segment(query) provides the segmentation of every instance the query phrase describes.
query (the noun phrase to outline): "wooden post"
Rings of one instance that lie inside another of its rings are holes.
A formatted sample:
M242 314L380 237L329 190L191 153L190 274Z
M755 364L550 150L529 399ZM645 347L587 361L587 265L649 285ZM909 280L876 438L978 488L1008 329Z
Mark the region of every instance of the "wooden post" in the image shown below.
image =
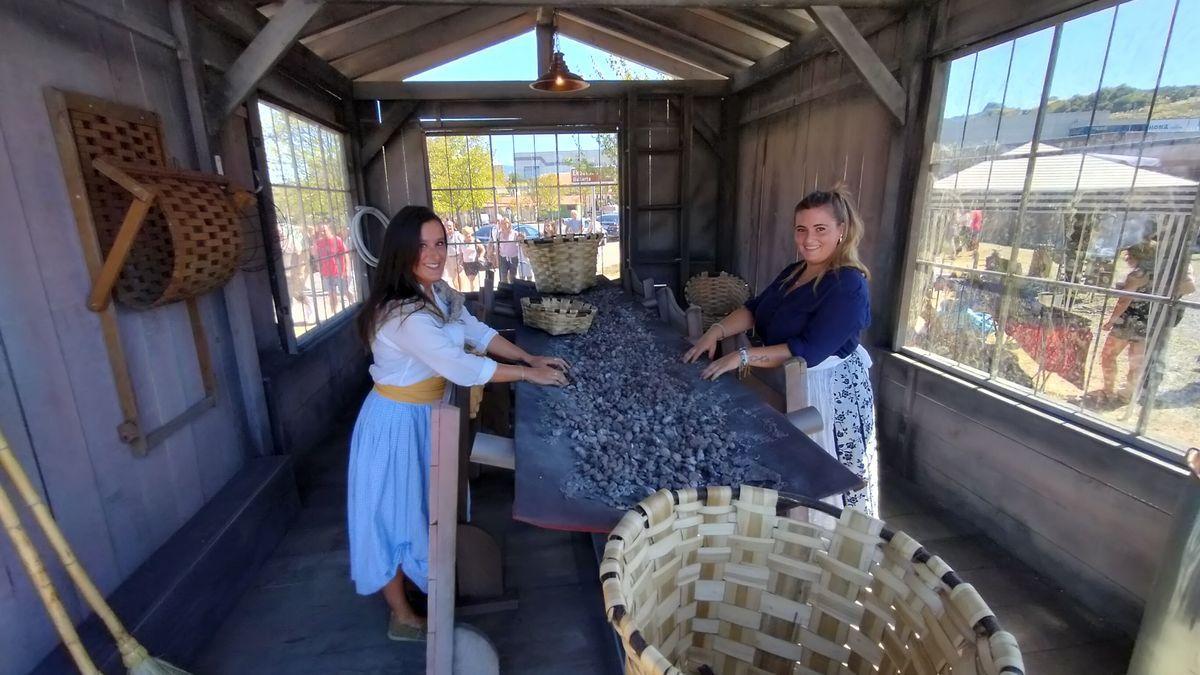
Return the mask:
M460 416L457 408L445 403L432 406L430 431L432 439L429 496L430 531L429 542L428 609L428 625L426 659L426 674L431 675L448 675L453 672L454 641L455 573L456 541L458 512L459 435Z
M539 7L537 14L536 38L537 48L537 68L536 72L539 77L549 71L552 55L554 50L555 12L552 7Z

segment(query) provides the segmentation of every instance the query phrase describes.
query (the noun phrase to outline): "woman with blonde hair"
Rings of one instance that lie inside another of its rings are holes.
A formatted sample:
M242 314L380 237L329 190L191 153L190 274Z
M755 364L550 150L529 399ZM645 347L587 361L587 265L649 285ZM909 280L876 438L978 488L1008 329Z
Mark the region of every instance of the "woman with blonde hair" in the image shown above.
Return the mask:
M794 357L804 359L808 366L808 402L819 410L826 427L813 439L865 482L863 488L842 494L842 504L874 515L877 501L875 420L873 398L869 375L870 359L858 336L870 323L868 272L857 251L865 227L846 192L836 189L809 193L794 210L794 240L799 261L787 266L764 291L711 327L684 356L689 363L706 354L711 359L720 340L753 329L763 345L746 348L714 360L704 370L701 376L712 380L733 369L777 367Z

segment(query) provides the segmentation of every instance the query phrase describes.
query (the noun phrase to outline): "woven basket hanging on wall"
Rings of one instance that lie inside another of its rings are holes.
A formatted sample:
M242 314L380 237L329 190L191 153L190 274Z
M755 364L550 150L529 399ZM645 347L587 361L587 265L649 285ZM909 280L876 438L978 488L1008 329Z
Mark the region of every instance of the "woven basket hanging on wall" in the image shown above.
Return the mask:
M699 305L702 313L702 329L706 330L733 311L744 304L750 297L750 290L746 281L737 276L722 272L715 277L706 273L692 277L685 286L685 298L689 304Z
M242 248L242 224L234 211L225 184L214 180L199 180L168 170L157 116L146 112L143 119L106 115L104 108L70 109L70 118L98 241L105 256L111 247L131 199L130 193L96 170L92 161L102 157L120 166L142 184L158 193L155 203L143 223L114 289L117 300L132 308L145 309L195 297L220 287L236 272Z
M625 515L608 537L600 570L606 612L625 647L625 672L631 675L681 675L685 673L812 675L1020 675L1024 663L1014 636L1002 630L982 597L941 560L904 533L887 531L882 522L850 508L844 511L806 499L797 513L773 490L746 486L658 491ZM831 530L807 521L807 510L841 514Z

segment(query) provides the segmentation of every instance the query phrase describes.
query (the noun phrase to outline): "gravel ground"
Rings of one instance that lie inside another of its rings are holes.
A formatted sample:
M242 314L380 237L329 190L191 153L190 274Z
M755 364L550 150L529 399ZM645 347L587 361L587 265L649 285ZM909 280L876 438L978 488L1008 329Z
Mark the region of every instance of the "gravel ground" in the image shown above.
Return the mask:
M561 488L568 497L594 499L625 510L658 489L708 485L736 485L748 482L778 487L781 476L758 465L749 449L772 433L770 428L753 433L733 431L728 426L726 401L719 391L698 379L702 365L680 365L681 353L666 353L646 327L645 311L629 303L618 287L590 291L583 300L598 306L598 315L588 333L553 341L551 353L572 363L571 382L546 403L559 421L551 435L567 439L575 456L574 470Z

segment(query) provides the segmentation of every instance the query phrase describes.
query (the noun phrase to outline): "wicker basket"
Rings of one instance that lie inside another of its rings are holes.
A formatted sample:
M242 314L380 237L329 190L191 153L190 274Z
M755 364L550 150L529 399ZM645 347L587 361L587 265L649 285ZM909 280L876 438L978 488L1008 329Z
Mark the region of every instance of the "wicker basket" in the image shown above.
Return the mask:
M658 491L624 516L608 538L600 571L607 615L626 648L626 674L735 673L941 675L1023 673L1023 661L1014 637L1001 629L980 595L941 560L903 533L884 530L883 523L855 510L842 511L814 500L785 498L771 490L746 486ZM833 531L782 515L798 505L839 516Z
M722 272L714 277L706 273L690 278L685 287L685 298L689 304L699 305L702 312L702 326L705 330L745 303L750 298L750 290L746 281L737 276Z
M581 235L561 235L522 243L523 250L532 267L538 291L544 293L579 293L595 284L597 274L596 267L599 248L604 241L604 236L597 234Z
M573 334L583 334L589 329L596 314L596 306L576 300L561 298L544 298L536 299L524 296L521 300L523 322L527 325L540 329L552 335Z

